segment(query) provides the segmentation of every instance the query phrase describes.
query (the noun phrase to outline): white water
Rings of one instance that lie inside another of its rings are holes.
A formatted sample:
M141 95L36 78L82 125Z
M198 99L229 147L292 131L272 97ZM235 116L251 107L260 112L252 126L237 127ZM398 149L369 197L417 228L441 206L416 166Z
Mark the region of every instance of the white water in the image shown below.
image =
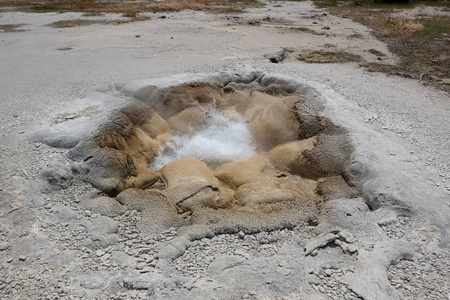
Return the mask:
M190 157L198 158L206 163L211 163L215 164L233 160L244 159L256 155L256 149L253 143L252 135L248 125L244 123L234 122L227 118L210 106L204 112L207 117L207 124L202 130L189 135L174 135L172 139L163 147L154 161L149 168L153 170L158 170L170 162L183 158Z

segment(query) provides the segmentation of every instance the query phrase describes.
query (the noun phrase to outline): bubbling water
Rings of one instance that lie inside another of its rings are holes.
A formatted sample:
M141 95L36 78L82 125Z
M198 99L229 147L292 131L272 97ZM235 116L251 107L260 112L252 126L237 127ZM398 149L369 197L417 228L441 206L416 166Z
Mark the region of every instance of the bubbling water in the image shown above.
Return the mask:
M176 160L187 157L193 157L201 160L208 164L217 164L229 161L248 158L256 155L256 148L253 142L252 134L247 123L232 121L211 106L203 109L203 112L206 117L206 125L199 131L186 135L177 134L161 148L158 155L150 166L151 170L159 170L167 164Z

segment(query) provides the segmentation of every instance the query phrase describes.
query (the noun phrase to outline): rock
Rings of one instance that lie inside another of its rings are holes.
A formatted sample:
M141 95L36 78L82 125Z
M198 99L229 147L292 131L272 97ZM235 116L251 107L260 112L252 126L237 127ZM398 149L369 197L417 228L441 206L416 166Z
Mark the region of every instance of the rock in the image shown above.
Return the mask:
M351 234L348 232L344 231L340 231L339 233L338 231L338 236L346 242L348 243L352 243L356 242L356 238Z
M304 249L305 255L309 255L310 254L315 250L319 248L322 248L326 246L338 238L338 235L330 232L329 233L325 233L318 236L306 244Z
M317 276L311 275L307 278L308 283L318 285L322 284L321 283L321 282Z
M158 141L158 136L172 135L170 129L166 121L159 116L155 111L143 103L136 101L115 113L107 123L103 124L95 134L85 139L69 152L68 156L79 163L75 164L73 170L82 178L109 195L114 196L126 189L132 187L138 188L146 186L156 181L160 177L157 173L148 169L147 166L157 154L162 142ZM166 138L159 139L163 142Z
M348 199L357 197L360 195L356 189L349 186L342 176L333 176L331 177L319 178L317 185L317 194L321 196L326 201L334 199L344 198Z
M253 91L250 93L246 93L238 91L231 93L229 103L235 105L234 108L237 113L238 113L246 120L252 121L261 111L271 104L278 102L280 98L273 96L257 91Z
M179 160L169 163L160 170L161 175L167 184L167 194L169 202L180 208L182 212L189 210L194 206L200 205L204 205L212 207L218 207L224 205L221 200L219 189L219 181L205 163L195 158L184 158Z
M80 207L85 210L87 209L95 213L101 214L101 215L109 217L114 217L119 215L125 212L126 207L122 205L114 198L102 196L103 197L93 197L95 198L88 197L82 198L80 202Z
M94 273L95 272L90 272L90 275L83 278L80 283L81 286L87 289L99 289L104 288L107 284L108 280L106 276L102 276Z
M231 188L235 189L246 183L250 183L262 180L264 175L263 172L267 172L273 170L267 157L260 155L243 160L235 161L223 164L215 170L214 175L220 180L231 187Z
M288 202L302 204L304 205L312 203L316 198L314 192L316 185L315 181L292 176L287 176L289 177L278 178L268 181L261 181L245 184L239 187L236 191L235 195L236 203L242 206L246 206L250 207L268 205L273 207L273 208L277 206L282 207L284 202Z
M282 49L275 54L268 55L270 54L264 55L264 57L269 59L271 63L277 63L281 62L285 59L289 57L289 53L292 52L285 48ZM252 23L251 25L253 25Z
M262 203L273 203L286 201L290 201L295 199L295 195L290 191L279 188L276 183L268 181L258 181L260 182L251 183L242 185L236 192L235 197L237 203L243 206L252 205L256 205Z
M259 150L263 151L267 151L280 144L292 141L297 140L299 136L301 126L295 115L295 107L296 103L304 100L299 96L292 96L288 97L282 98L279 101L269 105L255 117L251 123L251 129Z
M239 254L235 254L237 255L225 255L216 257L209 265L207 269L208 274L215 275L217 275L224 271L225 269L229 269L242 264L245 260L245 259L246 258Z
M65 164L55 163L45 168L39 175L40 178L46 181L49 185L51 189L65 189L69 187L72 183L74 176L73 178L71 167Z
M236 249L234 252L235 255L238 255L243 257L247 259L251 258L250 257L249 253L240 249Z
M157 257L161 259L164 259L170 261L170 262L174 260L178 257L184 254L187 248L190 243L188 238L185 236L180 236L170 241L168 245L163 248L157 253Z
M169 202L166 196L161 191L155 190L148 190L128 189L119 194L116 198L118 202L126 206L130 209L136 209L142 212L142 218L138 222L137 227L149 232L159 232L179 224L180 220L177 209L173 204Z
M203 161L193 158L189 157L187 158L179 159L164 166L160 171L161 175L164 179L167 185L167 189L173 188L178 186L182 186L190 184L195 184L200 182L214 187L218 187L219 185L217 178L215 178L213 173Z
M154 90L152 94L145 97L139 98L144 102L149 103L163 118L167 119L177 113L182 111L187 108L198 106L200 104L210 104L214 103L219 106L223 105L224 101L222 97L222 92L213 84L205 82L191 82L158 90Z
M317 138L314 137L309 139L287 143L273 148L269 153L269 157L273 164L279 169L286 172L299 175L303 177L315 179L326 173L324 171L319 169L313 165L303 153L306 151L311 151L317 142Z
M0 242L0 251L2 251L7 250L10 246L11 245L7 242Z
M202 110L201 107L197 107L193 108L189 108L182 111L170 117L167 121L170 126L171 130L177 133L183 134L187 134L201 130L207 123L207 117L205 111Z

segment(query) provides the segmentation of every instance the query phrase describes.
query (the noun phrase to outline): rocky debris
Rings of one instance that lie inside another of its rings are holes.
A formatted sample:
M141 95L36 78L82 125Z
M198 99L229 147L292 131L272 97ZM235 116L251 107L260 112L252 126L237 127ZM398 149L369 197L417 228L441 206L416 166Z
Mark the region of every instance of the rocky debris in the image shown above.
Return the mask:
M378 224L385 232L388 236L390 238L395 238L397 239L403 237L403 236L407 230L411 227L412 222L409 216L396 216L398 217L394 220L387 220L378 222Z
M445 248L442 251L434 252L423 251L415 256L412 260L400 260L398 263L391 265L388 271L388 278L390 283L396 290L400 298L405 300L420 299L447 299L450 294L449 280L450 262L450 253Z
M219 272L218 269L223 268L242 263L243 261L257 257L269 257L277 254L280 250L283 242L291 238L292 232L286 229L268 232L263 231L254 235L252 234L248 235L241 231L236 234L225 234L217 235L210 239L206 238L193 241L182 256L178 257L174 262L175 267L180 273L193 278L199 278L207 276L208 272Z
M334 268L328 265L329 266L323 266L318 272L311 270L309 273L307 280L315 290L327 295L333 299L344 299L348 300L359 299L364 299L349 287L350 286L342 281L342 276L349 272L354 272L354 266L350 266L349 268Z
M340 247L344 253L354 254L358 252L358 247L356 238L351 234L347 232L343 231L332 231L334 232L323 233L319 235L312 240L307 243L304 249L305 255L310 255L314 256L317 255L319 249L327 246L332 243Z

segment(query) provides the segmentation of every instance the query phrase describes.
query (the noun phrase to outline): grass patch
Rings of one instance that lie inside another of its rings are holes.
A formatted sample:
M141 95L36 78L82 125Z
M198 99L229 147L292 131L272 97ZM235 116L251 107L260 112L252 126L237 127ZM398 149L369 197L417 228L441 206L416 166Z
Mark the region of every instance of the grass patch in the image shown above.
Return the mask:
M448 18L436 17L435 18L424 20L423 21L424 30L422 31L422 35L428 37L437 38L444 35L445 34L450 34L450 21Z
M33 12L85 12L90 14L101 13L131 13L154 12L168 12L179 11L188 9L203 10L209 10L218 13L243 12L245 8L251 7L264 6L256 0L168 0L161 2L136 0L138 1L128 1L124 0L112 1L71 0L44 0L42 1L20 1L0 2L0 7L17 7L17 10Z
M336 63L352 61L358 61L362 58L360 56L341 51L334 52L322 51L308 51L300 54L298 58L300 60L309 63Z
M358 33L354 33L349 35L348 34L348 38L355 39L362 39L363 37L364 36Z
M421 15L412 20L392 17L393 8L401 8L405 9L412 8L420 2L423 6L424 2L413 1L407 5L397 4L393 5L383 4L372 4L368 1L362 1L363 6L341 6L329 8L332 13L346 17L366 25L372 29L376 37L387 44L390 51L400 58L398 65L370 64L363 65L371 72L382 72L390 74L408 77L418 79L423 73L422 82L426 85L430 85L450 93L450 86L447 82L450 77L450 42L449 38L450 28L450 17L429 17ZM439 6L443 2L426 2L426 5Z
M110 24L117 25L146 20L151 18L150 17L143 15L137 14L133 16L135 17L129 17L129 15L125 15L123 16L128 17L131 19L121 20L97 20L75 19L65 20L54 22L48 25L49 26L56 28L68 28L75 27L86 26L94 24Z
M368 52L372 54L377 56L382 57L386 56L385 54L377 50L372 48L373 49L369 49Z
M22 32L27 30L19 29L18 28L27 24L3 24L5 25L0 25L0 31L7 32Z
M83 26L87 26L87 25L103 23L103 21L99 20L93 20L75 19L71 19L69 20L64 20L51 23L51 24L48 25L55 28L66 28Z
M96 17L102 16L106 15L102 12L96 11L92 12L87 12L82 15L84 17Z
M306 27L289 27L289 30L295 31L299 31L308 33L313 34L318 34L318 32L316 30L310 29Z

